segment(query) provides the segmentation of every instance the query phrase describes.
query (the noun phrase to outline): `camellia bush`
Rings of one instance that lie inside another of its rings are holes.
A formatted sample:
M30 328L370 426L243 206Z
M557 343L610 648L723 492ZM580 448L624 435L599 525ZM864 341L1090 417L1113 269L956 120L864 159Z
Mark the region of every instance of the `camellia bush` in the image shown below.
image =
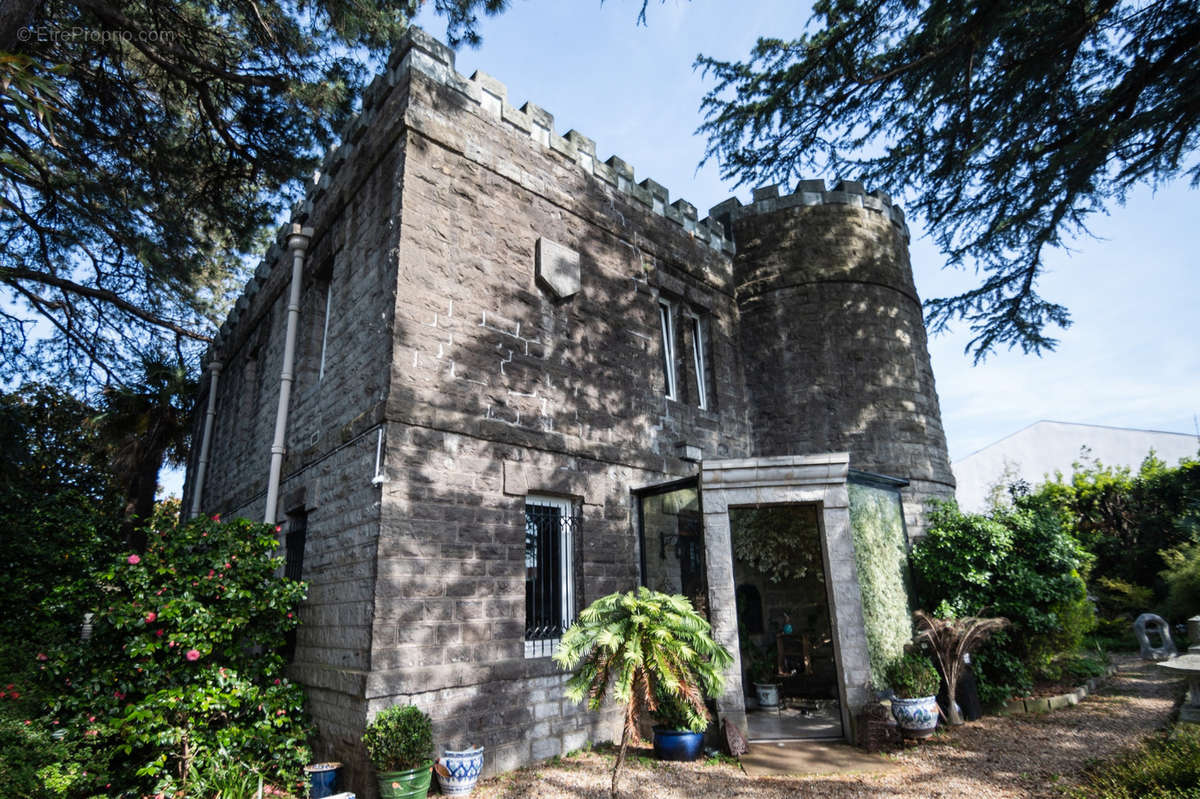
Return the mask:
M52 768L59 788L46 795L75 796L212 795L203 785L230 772L261 775L267 783L296 790L309 757L302 689L284 677L285 635L297 625L296 613L305 585L278 576L282 563L275 528L242 520L225 523L203 518L177 525L161 520L150 530L146 551L117 553L96 576L95 601L86 640L44 647L30 641L26 647L35 679L34 690L41 698L40 716L23 720L31 744L57 731L56 743L72 747L71 759Z

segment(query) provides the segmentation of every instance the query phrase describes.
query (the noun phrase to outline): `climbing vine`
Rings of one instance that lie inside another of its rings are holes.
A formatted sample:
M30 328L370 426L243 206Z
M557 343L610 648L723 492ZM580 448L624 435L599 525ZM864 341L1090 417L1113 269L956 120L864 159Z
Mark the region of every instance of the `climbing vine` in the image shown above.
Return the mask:
M895 492L887 489L851 483L849 487L851 523L873 685L880 689L887 686L885 671L887 664L903 653L905 644L911 640L913 634L909 598L910 581L901 505Z

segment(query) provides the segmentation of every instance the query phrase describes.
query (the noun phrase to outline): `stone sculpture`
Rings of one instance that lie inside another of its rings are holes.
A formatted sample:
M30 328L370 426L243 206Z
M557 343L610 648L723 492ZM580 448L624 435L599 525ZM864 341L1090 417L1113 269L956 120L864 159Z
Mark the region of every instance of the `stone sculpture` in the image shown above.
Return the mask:
M1152 613L1143 613L1134 621L1134 631L1140 645L1140 654L1143 659L1153 661L1160 661L1169 659L1177 654L1177 650L1172 640L1167 622L1162 617ZM1160 642L1158 646L1153 645L1150 638L1152 634L1157 635Z

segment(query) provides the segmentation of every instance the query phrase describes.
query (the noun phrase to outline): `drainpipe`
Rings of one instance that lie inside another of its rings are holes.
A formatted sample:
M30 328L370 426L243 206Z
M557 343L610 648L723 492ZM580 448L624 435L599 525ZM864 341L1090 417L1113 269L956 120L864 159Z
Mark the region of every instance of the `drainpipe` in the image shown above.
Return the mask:
M291 387L294 380L294 364L303 266L307 246L313 233L313 229L294 224L286 242L293 255L293 264L288 306L284 357L281 373L281 381L273 443L271 449L271 460L264 523L275 524L277 520L277 510L285 443L287 416Z
M201 507L201 500L207 468L210 456L212 433L216 412L216 399L220 373L223 365L220 360L215 360L209 365L210 377L210 382L206 413L201 442L200 456L196 474L190 511L187 518L192 518L199 515Z

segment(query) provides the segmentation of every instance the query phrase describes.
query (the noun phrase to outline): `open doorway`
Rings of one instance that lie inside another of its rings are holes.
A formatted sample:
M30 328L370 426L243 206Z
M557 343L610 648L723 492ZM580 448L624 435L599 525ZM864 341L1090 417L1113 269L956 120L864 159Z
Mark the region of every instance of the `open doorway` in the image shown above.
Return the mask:
M841 738L844 734L840 704L838 664L822 541L821 504L812 502L749 507L729 507L729 514L740 651L746 692L747 729L750 740L777 740L807 738ZM775 685L776 691L762 691L763 703L754 684ZM772 693L778 693L778 701L771 703Z

